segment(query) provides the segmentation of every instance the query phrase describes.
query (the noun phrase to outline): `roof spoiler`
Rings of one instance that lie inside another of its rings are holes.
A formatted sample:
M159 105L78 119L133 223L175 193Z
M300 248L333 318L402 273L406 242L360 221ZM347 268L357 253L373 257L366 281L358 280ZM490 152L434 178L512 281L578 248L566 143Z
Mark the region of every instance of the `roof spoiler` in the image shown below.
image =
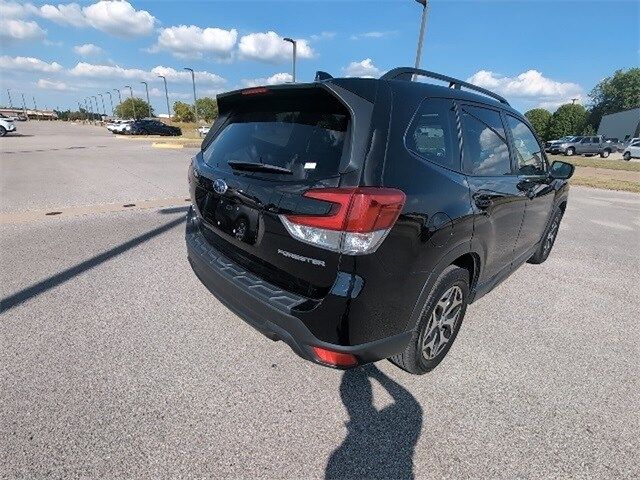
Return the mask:
M461 89L462 86L467 89L476 91L493 98L506 105L509 105L508 101L503 97L488 90L456 78L433 72L410 67L398 67L387 72L379 78L382 80L401 80L412 81L415 75L419 75L449 83L449 88Z
M326 72L322 71L316 71L315 78L314 80L317 81L323 81L328 80L333 78L333 76Z

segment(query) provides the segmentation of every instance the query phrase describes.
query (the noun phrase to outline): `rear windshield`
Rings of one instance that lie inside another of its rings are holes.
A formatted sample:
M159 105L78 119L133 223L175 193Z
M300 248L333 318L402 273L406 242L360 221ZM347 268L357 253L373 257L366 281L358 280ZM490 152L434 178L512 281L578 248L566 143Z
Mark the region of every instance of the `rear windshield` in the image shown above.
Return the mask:
M247 175L286 180L314 180L337 175L345 146L349 121L348 113L340 108L329 108L330 104L320 108L308 105L304 108L280 110L280 109L238 112L230 116L225 126L203 153L204 161L212 167L229 171L233 171L228 162L247 162L270 165L289 169L291 174L245 171L238 172Z

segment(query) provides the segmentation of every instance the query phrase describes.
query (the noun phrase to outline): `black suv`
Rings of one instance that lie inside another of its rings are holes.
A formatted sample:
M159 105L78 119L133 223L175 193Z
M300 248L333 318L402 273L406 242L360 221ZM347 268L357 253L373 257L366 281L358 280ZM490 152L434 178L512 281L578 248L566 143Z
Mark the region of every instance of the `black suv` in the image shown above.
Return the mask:
M424 373L435 367L447 353L458 332L468 304L490 291L525 262L542 263L552 248L567 201L568 181L574 166L563 162L549 163L527 120L497 94L443 75L409 68L396 68L378 79L334 78L320 71L315 82L245 89L218 95L219 115L191 164L188 175L193 205L187 215L186 238L189 262L202 283L228 308L272 340L284 340L302 358L342 369L387 358L411 373ZM411 81L415 74L447 82L449 87Z

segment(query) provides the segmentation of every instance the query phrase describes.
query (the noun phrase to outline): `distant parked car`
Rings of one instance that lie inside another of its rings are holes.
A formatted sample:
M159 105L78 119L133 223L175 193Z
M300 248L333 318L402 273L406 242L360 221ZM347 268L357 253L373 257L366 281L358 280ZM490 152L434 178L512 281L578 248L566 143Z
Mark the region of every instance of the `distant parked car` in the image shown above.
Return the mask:
M175 136L181 135L181 128L167 125L157 120L151 119L142 119L140 120L136 120L125 128L125 133L133 135L152 135Z
M0 113L0 119L3 119L10 122L14 122L18 120L20 118L17 116L11 116Z
M122 134L127 133L127 129L134 120L119 120L118 123L113 123L109 125L107 125L107 127L112 133L117 134Z
M547 151L553 154L564 154L568 156L574 155L576 152L576 148L577 144L581 142L584 137L580 136L567 136L569 137L564 137L556 141L552 141Z
M599 136L593 136L583 137L581 141L575 145L575 153L582 155L594 155L598 154L603 158L607 158L612 153L618 151L618 146L617 139L614 143L613 139L608 139L601 135Z
M559 138L559 139L546 141L544 146L546 152L551 152L552 148L566 142L570 141L575 137L573 136L566 136Z
M640 158L640 139L636 139L636 140L625 148L623 152L623 159L627 161L631 160L633 158Z
M10 121L6 118L0 118L0 137L4 137L7 133L14 132L16 131L16 128L13 122L14 121Z
M200 135L203 136L207 135L211 127L209 126L200 126L197 130Z

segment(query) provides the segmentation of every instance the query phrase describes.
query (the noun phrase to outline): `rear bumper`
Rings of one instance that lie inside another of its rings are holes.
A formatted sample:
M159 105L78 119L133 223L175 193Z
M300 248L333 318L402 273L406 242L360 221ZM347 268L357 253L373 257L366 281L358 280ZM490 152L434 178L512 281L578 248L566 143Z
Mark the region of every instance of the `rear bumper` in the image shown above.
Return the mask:
M297 355L312 362L322 364L314 354L313 347L317 346L337 352L353 354L358 360L358 364L368 363L387 358L403 350L412 336L410 331L364 344L345 346L325 342L317 338L295 314L295 308L305 302L306 298L283 290L263 280L227 258L207 242L200 231L200 227L192 209L187 213L186 240L189 262L195 274L217 299L248 324L272 340L281 340L288 344Z

